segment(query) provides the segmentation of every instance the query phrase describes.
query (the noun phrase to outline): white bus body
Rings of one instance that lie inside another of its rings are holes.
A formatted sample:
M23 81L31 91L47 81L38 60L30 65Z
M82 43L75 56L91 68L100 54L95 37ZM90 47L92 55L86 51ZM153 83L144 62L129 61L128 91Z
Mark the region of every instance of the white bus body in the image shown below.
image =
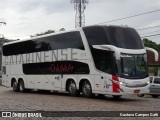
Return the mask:
M2 85L9 87L13 87L13 90L23 92L28 89L47 90L69 92L70 95L77 96L82 92L85 97L90 97L94 94L100 94L107 95L120 96L124 94L135 94L148 93L149 83L149 79L147 71L147 58L146 51L140 38L136 31L132 28L115 26L88 26L90 27L79 28L71 31L52 34L37 37L27 40L10 42L3 45L2 66L3 73L2 78Z

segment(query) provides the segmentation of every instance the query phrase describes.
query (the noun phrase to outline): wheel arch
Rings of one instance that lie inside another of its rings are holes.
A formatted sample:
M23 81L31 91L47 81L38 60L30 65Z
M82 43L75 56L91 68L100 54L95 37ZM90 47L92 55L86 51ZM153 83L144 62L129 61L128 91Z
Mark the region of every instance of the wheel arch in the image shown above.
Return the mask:
M18 84L20 80L21 82L21 79L24 83L26 88L27 86L27 81L25 76L23 75L22 75L18 77Z
M15 80L18 84L17 78L16 80L16 77L12 77L11 82L11 87L13 87L13 83Z
M79 89L82 93L82 86L84 81L86 81L90 83L92 88L92 84L90 80L88 79L90 78L82 78L81 80L80 78L79 85Z
M21 76L18 80L18 84L21 80L24 82L24 80Z

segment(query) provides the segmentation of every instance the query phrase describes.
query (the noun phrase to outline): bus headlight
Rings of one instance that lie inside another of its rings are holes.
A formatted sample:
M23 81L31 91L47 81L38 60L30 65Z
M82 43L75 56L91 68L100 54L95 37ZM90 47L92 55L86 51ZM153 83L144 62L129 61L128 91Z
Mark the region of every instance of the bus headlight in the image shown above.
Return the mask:
M127 85L123 82L119 82L120 85L126 86Z
M124 83L120 82L120 86L121 85Z

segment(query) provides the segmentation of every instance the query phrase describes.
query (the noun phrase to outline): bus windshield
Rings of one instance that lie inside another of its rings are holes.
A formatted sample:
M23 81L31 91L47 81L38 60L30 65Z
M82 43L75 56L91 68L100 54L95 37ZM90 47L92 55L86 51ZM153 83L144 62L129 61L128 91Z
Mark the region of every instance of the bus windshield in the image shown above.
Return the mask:
M109 26L103 26L105 27L99 26L94 26L90 27L84 27L83 29L89 45L91 46L94 45L111 45L115 46L119 48L132 49L144 49L144 47L141 39L137 32L132 28L126 27Z
M121 63L120 61L121 67L121 74L122 76L128 78L126 77L133 78L143 78L147 76L147 59L146 54L137 55L129 54L121 54Z

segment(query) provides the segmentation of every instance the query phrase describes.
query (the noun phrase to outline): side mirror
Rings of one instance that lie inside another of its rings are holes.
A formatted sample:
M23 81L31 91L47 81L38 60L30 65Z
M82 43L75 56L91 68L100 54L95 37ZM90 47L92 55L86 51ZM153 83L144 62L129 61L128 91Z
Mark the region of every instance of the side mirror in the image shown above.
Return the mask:
M155 61L158 61L159 57L159 56L158 52L154 49L153 48L145 47L145 49L154 53L155 57Z
M117 47L110 45L93 45L93 48L105 50L109 50L108 51L110 50L115 52L115 55L117 60L120 60L121 57L119 56L121 55L120 52Z

